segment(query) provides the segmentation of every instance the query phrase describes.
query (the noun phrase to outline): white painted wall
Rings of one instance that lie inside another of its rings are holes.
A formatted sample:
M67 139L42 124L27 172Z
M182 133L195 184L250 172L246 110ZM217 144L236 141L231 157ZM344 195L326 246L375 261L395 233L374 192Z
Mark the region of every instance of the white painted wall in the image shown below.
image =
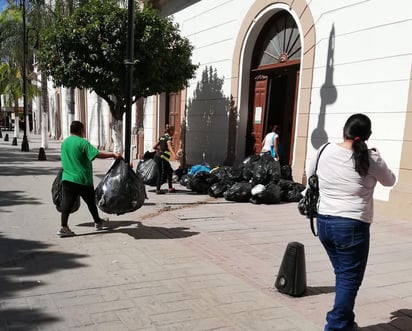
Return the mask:
M250 1L234 0L225 1L223 0L209 0L207 1L200 1L173 15L174 21L179 24L182 35L188 38L195 47L192 58L192 62L199 65L197 72L197 77L201 77L202 72L205 67L211 66L217 69L218 77L225 77L225 83L223 87L223 91L229 98L230 92L232 58L238 31L243 19L250 5ZM192 80L187 94L188 98L192 97L198 79Z
M144 117L143 123L144 131L144 151L152 151L153 142L155 142L159 138L155 135L158 130L156 115L154 111L154 107L157 96L146 97L143 105Z
M397 173L399 169L408 94L412 54L412 39L408 36L412 30L412 1L396 0L389 3L383 0L348 0L344 2L337 0L311 0L309 5L315 23L316 45L309 134L317 127L321 103L320 90L325 81L329 36L334 26L333 83L338 94L335 102L326 106L325 130L330 141L340 141L345 120L352 114L358 112L366 113L373 121L373 133L368 145L378 147L392 169ZM209 65L217 69L219 76L225 77L224 91L229 97L231 85L232 56L239 28L250 5L249 1L235 0L210 0L198 2L174 14L174 21L179 23L182 34L189 39L195 47L192 59L199 67L196 79L191 80L187 96L191 98L204 68ZM380 199L387 199L389 190L378 186L376 197ZM315 151L309 138L307 163L309 163Z
M378 148L384 158L395 173L399 172L400 160L406 115L412 54L412 42L409 35L412 30L412 2L399 0L389 3L383 0L363 1L346 1L343 7L341 1L335 0L313 0L310 5L316 26L317 47L315 57L310 125L309 133L316 128L321 101L320 89L325 79L329 34L333 25L335 29L333 67L333 83L337 91L337 100L332 104L327 106L325 128L330 141L342 141L342 129L346 120L351 114L359 112L367 114L372 120L372 135L369 141L369 146ZM387 200L391 189L379 186L375 192L375 198ZM309 139L307 165L315 152Z

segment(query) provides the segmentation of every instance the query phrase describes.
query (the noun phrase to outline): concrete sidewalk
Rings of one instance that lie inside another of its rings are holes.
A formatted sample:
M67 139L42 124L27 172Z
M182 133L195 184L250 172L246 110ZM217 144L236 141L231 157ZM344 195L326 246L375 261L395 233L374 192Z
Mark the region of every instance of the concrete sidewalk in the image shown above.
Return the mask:
M70 238L59 238L56 234L59 227L59 214L52 203L50 188L59 167L59 141L49 141L46 161L37 161L41 137L34 135L29 136L30 152L21 152L21 138L16 146L11 145L13 133L9 132L10 142L0 141L0 330L286 330L319 331L323 329L325 315L332 305L334 294L334 276L328 259L317 239L311 233L308 222L298 213L296 203L273 205L256 205L249 203L234 203L193 193L177 184L179 192L174 194L156 195L153 187L147 187L148 197L143 207L135 212L122 215L100 215L111 217L110 229L96 233L84 202L68 223L78 236ZM387 219L377 215L373 224L370 256L365 278L357 299L355 311L361 330L412 330L412 221ZM305 296L296 298L279 293L273 286L288 243L295 241L304 243L308 291ZM111 165L112 160L95 160L95 186Z

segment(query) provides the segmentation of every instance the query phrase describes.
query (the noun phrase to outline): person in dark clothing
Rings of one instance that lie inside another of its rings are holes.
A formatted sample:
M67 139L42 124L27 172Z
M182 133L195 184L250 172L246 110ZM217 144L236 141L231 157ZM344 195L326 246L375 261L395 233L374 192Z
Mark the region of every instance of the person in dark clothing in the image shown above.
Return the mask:
M156 188L156 194L161 194L166 193L160 189L164 178L168 179L167 180L168 186L168 192L172 193L176 192L172 184L173 170L171 165L169 161L171 158L176 160L176 155L173 149L173 145L172 141L174 132L174 126L167 126L164 135L161 136L157 142L153 147L154 150L158 151L157 155L154 156L154 160L158 166L159 172L159 176L157 177Z

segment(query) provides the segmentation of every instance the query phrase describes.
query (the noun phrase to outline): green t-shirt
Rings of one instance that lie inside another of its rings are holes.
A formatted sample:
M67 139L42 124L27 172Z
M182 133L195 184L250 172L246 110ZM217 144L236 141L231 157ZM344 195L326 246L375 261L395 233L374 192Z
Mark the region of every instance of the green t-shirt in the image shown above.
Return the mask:
M93 186L93 175L92 162L99 153L98 149L93 146L85 139L75 135L71 135L64 140L61 146L61 157L63 172L62 177L62 181L68 181L89 186Z

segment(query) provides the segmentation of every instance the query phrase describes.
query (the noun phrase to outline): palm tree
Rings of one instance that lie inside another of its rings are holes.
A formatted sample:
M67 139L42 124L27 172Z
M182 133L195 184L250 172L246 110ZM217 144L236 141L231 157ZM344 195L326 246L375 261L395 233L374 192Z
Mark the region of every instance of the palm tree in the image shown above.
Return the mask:
M8 62L2 62L0 65L0 88L1 94L6 96L6 106L13 107L15 115L15 128L14 137L19 137L19 102L23 95L23 81L22 72L20 66L15 62L10 61ZM28 100L32 99L40 94L40 90L34 85L28 83L27 90L27 94Z
M22 85L21 72L18 66L14 63L8 63L4 62L0 64L0 89L2 92L1 94L6 96L6 106L15 108L14 109L15 120L14 125L14 137L19 138L19 101L22 97Z
M13 106L15 114L15 131L14 136L19 138L19 101L23 95L23 55L21 51L23 49L22 44L22 19L19 8L11 4L7 9L0 14L0 41L2 46L0 52L1 66L0 75L0 89L6 97L9 106ZM26 78L28 82L27 87L27 100L31 100L40 93L39 89L30 82L34 79L32 71L27 74Z

